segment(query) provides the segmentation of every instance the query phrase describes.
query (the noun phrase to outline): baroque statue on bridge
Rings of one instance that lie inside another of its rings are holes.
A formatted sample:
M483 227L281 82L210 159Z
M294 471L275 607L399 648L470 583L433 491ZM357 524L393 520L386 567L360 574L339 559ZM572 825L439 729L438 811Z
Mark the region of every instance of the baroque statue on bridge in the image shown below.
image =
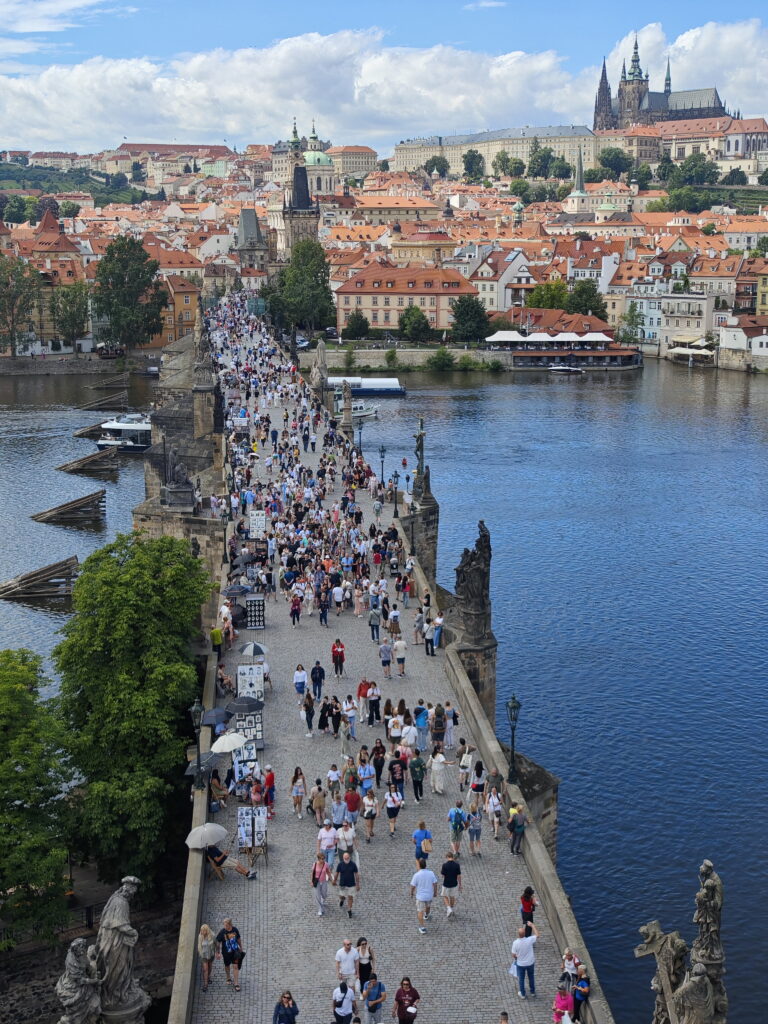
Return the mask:
M101 1017L101 1004L100 989L102 979L97 970L95 958L95 946L88 947L86 938L77 938L70 945L66 958L64 972L56 984L56 994L65 1011L57 1024L97 1024Z
M130 903L140 884L140 880L133 876L126 876L122 881L121 887L110 897L101 915L96 947L99 967L103 975L101 994L102 1012L107 1020L111 1015L120 1020L120 1024L140 1024L151 1001L148 995L137 983L134 976L134 956L139 933L130 925Z

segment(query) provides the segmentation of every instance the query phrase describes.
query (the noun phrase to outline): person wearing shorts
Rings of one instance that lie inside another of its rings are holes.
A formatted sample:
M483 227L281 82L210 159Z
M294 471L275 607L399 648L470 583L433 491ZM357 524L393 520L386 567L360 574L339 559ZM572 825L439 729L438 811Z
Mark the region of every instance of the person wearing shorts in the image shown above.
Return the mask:
M216 959L223 959L227 984L234 982L234 990L240 992L239 977L239 971L246 952L243 949L239 930L234 926L231 918L226 918L222 921L223 926L216 937ZM230 976L231 970L233 974L233 980Z
M403 799L394 783L390 783L385 798L386 813L389 820L389 832L391 838L395 833L396 820L403 802Z
M428 869L426 860L422 858L419 862L419 869L412 877L410 885L411 896L416 898L418 929L421 934L426 934L425 924L429 919L431 903L437 893L438 880L434 873Z
M446 856L446 860L441 867L441 873L443 881L441 892L446 910L446 918L454 915L457 895L462 889L461 868L453 852L449 852Z
M379 652L384 678L391 678L392 647L389 642L385 640L379 647Z

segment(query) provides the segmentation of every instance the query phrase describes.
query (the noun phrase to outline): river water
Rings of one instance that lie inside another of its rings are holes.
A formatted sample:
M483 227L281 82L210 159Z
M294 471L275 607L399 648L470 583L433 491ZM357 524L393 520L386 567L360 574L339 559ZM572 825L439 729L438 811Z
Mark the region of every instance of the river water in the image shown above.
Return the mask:
M503 703L514 691L522 702L517 747L561 777L558 867L619 1024L647 1024L652 1013L651 963L633 959L638 927L652 918L692 939L697 869L704 856L712 859L726 886L724 929L732 1021L744 1024L763 1022L760 947L766 921L765 825L758 800L763 779L768 649L763 576L768 540L768 379L702 372L650 361L641 374L553 379L550 375L408 375L406 398L380 401L382 419L363 428L363 449L376 467L379 443L387 445L387 474L412 454L418 415L425 416L427 461L441 510L439 578L449 588L463 547L475 543L477 519L485 518L494 546L492 590L498 659L499 734L506 739ZM117 482L54 472L55 465L94 450L93 441L72 438L73 430L107 416L72 409L104 392L82 391L87 378L0 378L0 580L75 553L81 558L130 526L130 509L144 497L142 462L123 459ZM28 646L47 656L65 617L62 611L0 601L0 646ZM103 486L107 489L108 515L101 532L36 524L28 515ZM133 385L132 405L147 404L151 385L142 380Z

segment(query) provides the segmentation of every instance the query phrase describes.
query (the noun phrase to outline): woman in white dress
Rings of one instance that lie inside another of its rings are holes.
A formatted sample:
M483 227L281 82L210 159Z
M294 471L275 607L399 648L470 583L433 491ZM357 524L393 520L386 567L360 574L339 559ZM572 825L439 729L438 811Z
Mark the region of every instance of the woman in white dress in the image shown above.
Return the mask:
M427 768L431 770L430 781L432 792L438 794L444 794L445 774L445 769L447 765L455 763L447 761L442 751L440 744L436 744L430 757L427 763Z

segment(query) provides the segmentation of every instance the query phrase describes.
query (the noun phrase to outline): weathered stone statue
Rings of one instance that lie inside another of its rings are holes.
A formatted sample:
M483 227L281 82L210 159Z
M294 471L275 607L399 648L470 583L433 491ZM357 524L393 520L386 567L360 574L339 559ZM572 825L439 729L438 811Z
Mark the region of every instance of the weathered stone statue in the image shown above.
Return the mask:
M328 372L325 342L321 337L317 344L315 360L315 365L324 379L328 377Z
M345 379L342 384L343 404L343 409L341 425L341 429L347 434L351 436L353 432L352 407L352 392L350 383Z
M96 947L99 968L103 976L101 991L102 1013L105 1021L118 1021L122 1024L141 1024L151 1000L147 994L137 983L134 977L134 955L139 933L130 925L130 903L140 884L140 880L133 876L126 876L122 881L121 887L110 897L101 915Z
M724 955L720 935L721 919L723 900L723 885L719 876L715 871L711 861L705 860L699 869L700 889L696 895L696 910L692 921L699 926L699 935L694 941L692 949L692 959L707 962L724 960Z
M57 982L55 992L65 1011L57 1024L97 1024L101 1016L100 988L102 980L97 971L94 955L95 947L87 948L86 938L78 938L71 943L66 958L64 972Z
M685 980L674 993L675 1006L678 1012L679 1024L710 1024L714 1019L715 1004L713 986L707 975L706 967L700 963L696 963L686 975Z
M464 548L459 565L456 569L456 596L476 609L484 609L490 606L490 566L492 554L489 531L482 520L478 524L479 536L473 549Z
M414 469L413 476L412 493L413 501L419 503L424 495L429 493L428 479L426 489L425 487L424 442L425 438L424 421L420 416L419 423L419 429L417 433L413 435L416 442L414 453L416 456L416 465Z

